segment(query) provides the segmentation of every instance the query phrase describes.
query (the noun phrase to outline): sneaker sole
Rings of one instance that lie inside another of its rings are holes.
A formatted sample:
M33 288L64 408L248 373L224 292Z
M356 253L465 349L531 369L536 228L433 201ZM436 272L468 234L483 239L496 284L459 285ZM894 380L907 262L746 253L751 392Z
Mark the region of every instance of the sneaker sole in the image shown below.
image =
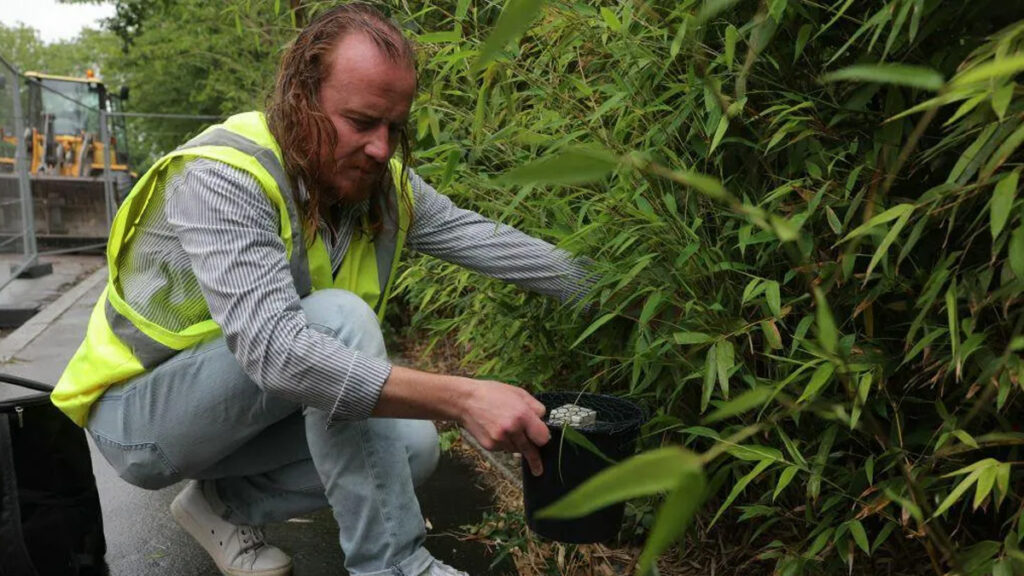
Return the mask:
M283 568L255 571L250 570L238 571L224 567L218 562L213 551L209 550L196 535L204 531L188 512L178 504L175 498L170 507L172 516L179 525L206 551L217 567L220 572L226 576L290 576L292 572L292 565Z

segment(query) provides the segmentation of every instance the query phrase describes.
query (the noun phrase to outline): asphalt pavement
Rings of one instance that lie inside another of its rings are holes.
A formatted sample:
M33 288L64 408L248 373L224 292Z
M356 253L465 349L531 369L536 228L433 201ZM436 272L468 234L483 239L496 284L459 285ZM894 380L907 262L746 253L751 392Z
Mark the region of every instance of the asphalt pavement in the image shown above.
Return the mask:
M103 289L107 273L100 257L66 256L43 259L54 263L54 275L41 278L16 281L0 292L0 305L20 305L34 301L41 309L30 321L0 340L0 371L54 385L81 341L92 309ZM202 576L219 574L215 566L203 550L170 517L168 506L183 485L152 491L136 488L118 478L106 461L93 449L93 467L100 495L107 546L107 560L113 576L144 576L155 575ZM478 522L491 506L490 495L479 486L473 470L466 462L445 454L436 473L419 491L421 509L432 527L428 532L427 546L436 557L473 575L515 573L506 562L492 569L493 554L482 544L459 537L461 526ZM295 576L344 575L343 557L338 545L336 525L328 509L266 528L267 541L292 554ZM6 395L0 384L0 399Z

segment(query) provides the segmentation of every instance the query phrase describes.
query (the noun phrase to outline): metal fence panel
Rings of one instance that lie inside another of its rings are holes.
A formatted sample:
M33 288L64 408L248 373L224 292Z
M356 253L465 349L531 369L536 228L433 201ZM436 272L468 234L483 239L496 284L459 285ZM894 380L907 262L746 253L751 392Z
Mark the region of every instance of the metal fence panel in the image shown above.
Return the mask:
M29 169L30 160L25 138L27 125L21 91L21 76L18 70L0 57L0 75L2 86L0 101L0 125L3 137L0 146L0 155L6 159L13 158L13 162L0 162L0 254L18 255L13 258L4 259L11 265L9 270L0 270L0 290L19 274L37 263L38 253L36 244Z

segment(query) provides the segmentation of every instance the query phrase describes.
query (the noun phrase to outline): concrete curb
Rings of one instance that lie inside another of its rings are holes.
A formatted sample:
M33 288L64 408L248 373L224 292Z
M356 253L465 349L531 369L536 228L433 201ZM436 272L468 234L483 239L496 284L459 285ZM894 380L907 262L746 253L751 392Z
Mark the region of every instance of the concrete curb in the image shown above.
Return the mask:
M38 313L0 342L0 364L9 362L35 339L53 322L99 283L106 281L108 274L107 267L103 266L73 288L45 307Z

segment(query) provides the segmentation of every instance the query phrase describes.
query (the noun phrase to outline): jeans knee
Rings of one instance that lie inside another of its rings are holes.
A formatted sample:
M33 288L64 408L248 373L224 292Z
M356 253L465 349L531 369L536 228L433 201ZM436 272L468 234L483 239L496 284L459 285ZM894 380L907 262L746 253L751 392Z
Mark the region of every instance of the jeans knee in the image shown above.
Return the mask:
M336 289L325 289L313 293L304 298L301 302L309 327L334 337L346 345L374 357L387 357L382 333L376 313L365 301L352 292Z
M364 300L352 292L339 289L325 289L316 291L302 299L301 304L309 323L322 325L336 331L345 326L355 324L376 327L379 331L379 324L376 313Z
M177 470L166 457L158 445L152 442L132 444L123 444L109 439L92 431L92 436L98 449L119 476L128 483L147 490L157 490L171 485L183 479Z
M438 432L433 423L429 421L414 420L409 422L410 433L406 436L406 443L414 485L418 486L424 483L434 472L438 464L440 456L440 450Z

